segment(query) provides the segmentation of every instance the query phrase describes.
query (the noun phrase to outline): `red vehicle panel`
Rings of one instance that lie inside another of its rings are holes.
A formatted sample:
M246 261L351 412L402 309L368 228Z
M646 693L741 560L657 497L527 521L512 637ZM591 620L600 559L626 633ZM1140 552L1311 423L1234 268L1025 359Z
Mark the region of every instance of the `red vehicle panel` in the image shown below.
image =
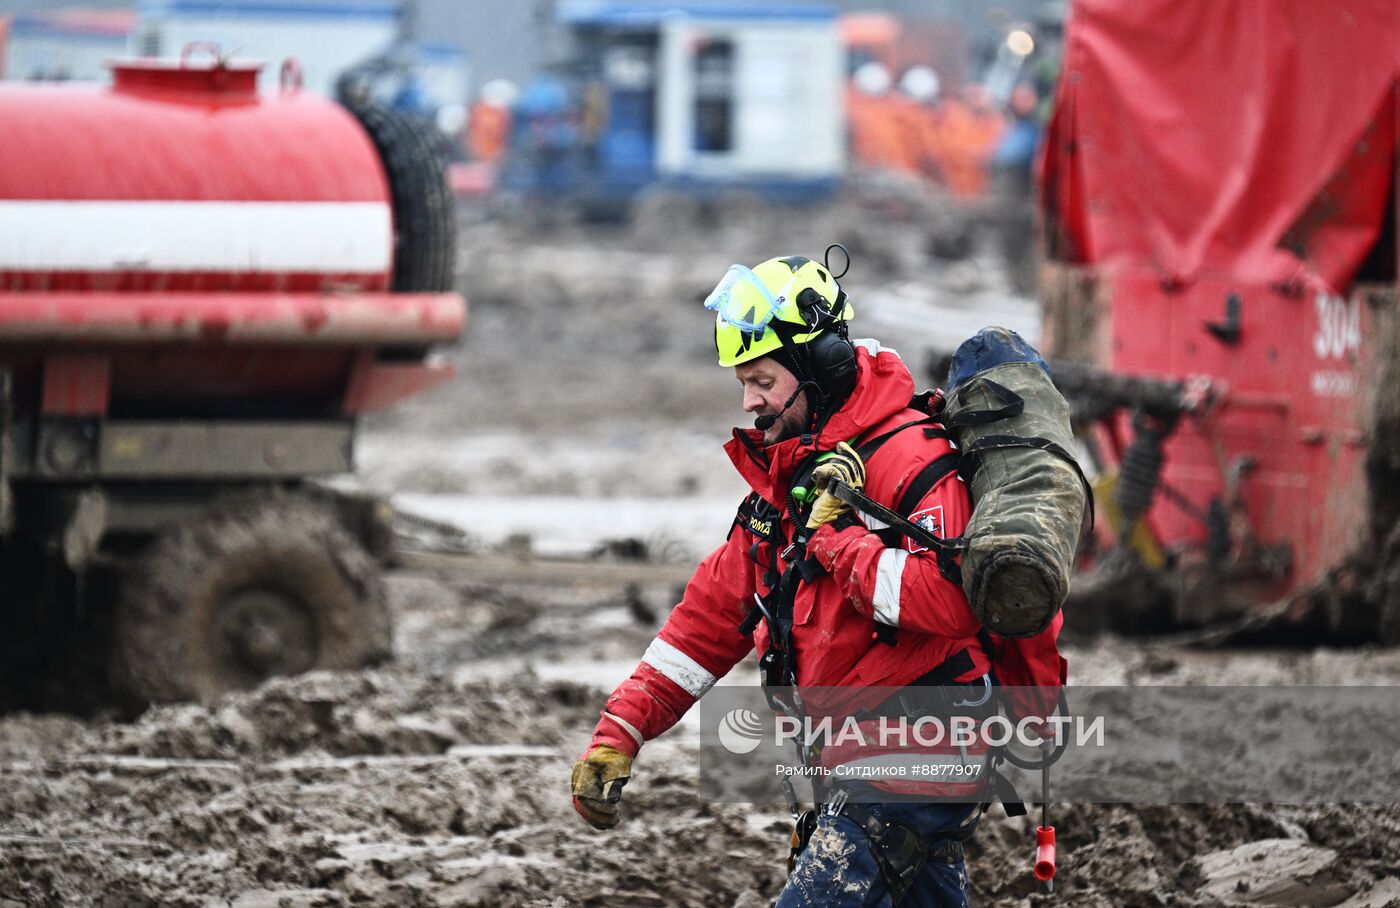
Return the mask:
M1078 272L1088 296L1051 312L1046 340L1053 354L1124 374L1180 384L1186 404L1164 446L1165 459L1147 523L1160 546L1184 561L1227 543L1234 564L1253 558L1246 598L1271 602L1325 583L1372 540L1366 458L1381 351L1391 349L1395 301L1395 179L1400 68L1400 7L1384 0L1343 4L1203 0L1134 2L1077 0L1070 18L1062 79L1043 161L1042 202L1054 271ZM1105 433L1108 471L1114 470L1133 435L1130 414L1120 412ZM1206 518L1213 506L1228 520L1229 533Z

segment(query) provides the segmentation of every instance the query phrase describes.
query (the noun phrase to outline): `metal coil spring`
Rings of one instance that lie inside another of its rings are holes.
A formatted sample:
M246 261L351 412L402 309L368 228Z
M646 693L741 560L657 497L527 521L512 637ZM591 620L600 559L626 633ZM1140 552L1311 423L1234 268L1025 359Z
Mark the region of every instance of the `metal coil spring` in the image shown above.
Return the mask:
M1129 528L1146 513L1151 504L1160 480L1164 459L1162 440L1170 430L1139 414L1134 420L1135 436L1125 452L1121 462L1116 498L1122 515L1125 528Z

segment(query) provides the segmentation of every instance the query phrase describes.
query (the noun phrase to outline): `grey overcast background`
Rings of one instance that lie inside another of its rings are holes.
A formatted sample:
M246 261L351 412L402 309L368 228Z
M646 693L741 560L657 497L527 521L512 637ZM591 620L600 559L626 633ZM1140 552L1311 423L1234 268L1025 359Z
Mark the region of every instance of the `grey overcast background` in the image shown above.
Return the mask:
M474 84L479 85L489 78L504 77L521 81L541 63L549 59L552 39L545 25L550 21L554 0L417 0L417 37L460 45L470 54ZM973 44L995 40L1003 23L1030 18L1053 0L838 0L830 4L844 11L885 10L912 19L935 19L960 23ZM137 4L131 0L0 0L0 14L47 9L133 9ZM766 6L811 5L812 0L761 0ZM737 0L679 0L686 5L733 5ZM299 0L303 5L318 0ZM338 0L324 0L330 6Z

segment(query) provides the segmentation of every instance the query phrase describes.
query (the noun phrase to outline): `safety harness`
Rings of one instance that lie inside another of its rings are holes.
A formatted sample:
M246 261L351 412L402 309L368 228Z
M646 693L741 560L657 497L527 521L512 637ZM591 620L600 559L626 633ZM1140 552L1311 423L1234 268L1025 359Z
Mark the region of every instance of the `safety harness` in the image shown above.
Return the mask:
M750 546L750 557L764 572L763 583L770 588L767 596L755 595L755 602L738 629L746 636L751 635L761 621L768 623L769 643L759 662L765 692L775 688L796 688L796 665L791 638L795 602L801 582L813 582L825 573L818 561L806 554L807 532L805 525L806 514L815 495L806 485L821 456L816 452L799 463L789 481L786 498L787 514L797 529L790 541L780 531L783 512L754 492L741 505L730 532L741 527L760 539ZM909 482L898 503L899 512L906 517L939 481L957 469L960 457L955 451L931 461ZM932 415L907 422L867 440L858 439L853 446L863 461L869 461L886 443L905 430L922 426L925 438L950 438ZM941 546L937 548L940 572L951 581L960 583L955 550ZM875 635L882 644L895 645L898 628L876 623ZM898 544L899 531L891 527L876 532L887 546ZM937 391L917 395L910 405L926 412L929 401ZM769 545L766 563L759 555L764 542ZM770 693L770 706L792 708L792 703L775 703Z
M767 622L768 646L760 658L761 680L771 708L799 715L803 709L796 685L796 654L792 645L795 600L801 583L814 581L825 573L817 560L806 555L805 513L815 496L805 487L821 455L815 452L795 467L786 493L786 512L797 529L790 541L781 530L784 511L754 492L741 505L729 534L739 527L758 538L749 548L750 559L761 568L768 596L758 596L738 630L749 637L761 621ZM789 789L796 822L790 843L789 872L809 841L821 812L849 818L867 834L894 904L901 900L928 861L955 863L963 859L963 843L977 824L974 819L945 835L931 848L906 824L881 818L847 799L841 789L824 806L799 813ZM984 451L999 447L1028 446L1056 449L1052 442L1009 436L994 436L982 440L973 451L952 451L927 463L904 488L894 509L887 509L846 487L836 494L887 525L872 531L890 548L907 538L933 551L942 576L961 587L962 579L958 559L966 544L962 538L942 539L908 520L928 492L954 471L970 482ZM868 713L867 718L885 715L917 718L953 704L931 702L919 693L920 686L940 697L973 663L964 649ZM943 405L942 391L926 391L912 398L910 408L930 415L904 423L869 439L857 439L853 447L864 462L899 433L921 426L925 438L951 439L947 428L936 419ZM1008 816L1021 816L1028 812L1008 778L996 769L1002 753L988 753L988 777L992 797L1001 801ZM961 414L968 421L990 422L1016 413L1024 403L1008 390L1009 399L1000 410ZM898 628L875 622L875 638L884 645L896 645ZM977 634L990 659L996 644L984 628ZM990 695L978 704L996 711L996 702ZM990 693L997 680L992 672L983 679ZM976 819L991 805L988 801L979 804ZM1025 761L1013 758L1014 764L1031 769ZM804 765L813 755L802 752ZM767 543L767 560L760 554Z
M898 906L927 863L958 863L964 859L964 843L970 839L989 803L981 803L959 827L938 833L933 843L899 819L888 818L848 800L851 790L839 787L816 807L799 812L790 781L783 782L795 821L790 843L788 870L791 874L799 856L806 848L821 816L844 817L855 823L866 836L893 903ZM853 717L861 721L888 718L918 719L927 716L967 715L983 720L997 711L989 677L961 684L954 679L974 666L966 648L948 658L945 662L876 706L856 712ZM1018 816L1026 812L1007 780L997 772L990 752L986 769L995 795L1002 800L1009 816ZM975 700L961 697L964 690L971 696L980 683L987 685ZM888 800L907 800L894 794Z

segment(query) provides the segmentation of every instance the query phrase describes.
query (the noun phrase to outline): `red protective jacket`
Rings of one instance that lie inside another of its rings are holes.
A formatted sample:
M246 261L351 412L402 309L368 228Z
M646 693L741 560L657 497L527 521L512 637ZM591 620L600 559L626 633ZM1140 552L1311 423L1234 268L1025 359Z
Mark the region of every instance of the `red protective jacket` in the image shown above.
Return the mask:
M812 534L806 550L828 573L799 587L794 606L793 644L799 686L895 686L909 684L956 655L959 682L987 673L989 663L976 637L979 627L960 586L943 578L933 554L907 541L891 549L865 524L837 530L829 523ZM738 630L758 595L767 594L768 542L745 521L736 521L725 543L700 564L683 595L636 669L610 696L589 747L604 743L635 757L642 743L668 730L711 686L754 648L765 649L769 632L762 622L750 638ZM908 408L915 389L911 375L896 353L868 340L857 341L858 375L854 391L815 441L804 435L762 448L760 431L736 429L726 449L740 473L762 500L782 508L781 538L795 535L785 504L793 471L815 452L831 451L839 441L873 437L928 415ZM917 426L895 434L867 459L866 495L895 509L905 487L928 463L954 450L946 439L927 437ZM971 516L970 496L961 479L951 472L923 497L910 516L946 539L961 534ZM898 628L895 645L877 640L876 622Z

